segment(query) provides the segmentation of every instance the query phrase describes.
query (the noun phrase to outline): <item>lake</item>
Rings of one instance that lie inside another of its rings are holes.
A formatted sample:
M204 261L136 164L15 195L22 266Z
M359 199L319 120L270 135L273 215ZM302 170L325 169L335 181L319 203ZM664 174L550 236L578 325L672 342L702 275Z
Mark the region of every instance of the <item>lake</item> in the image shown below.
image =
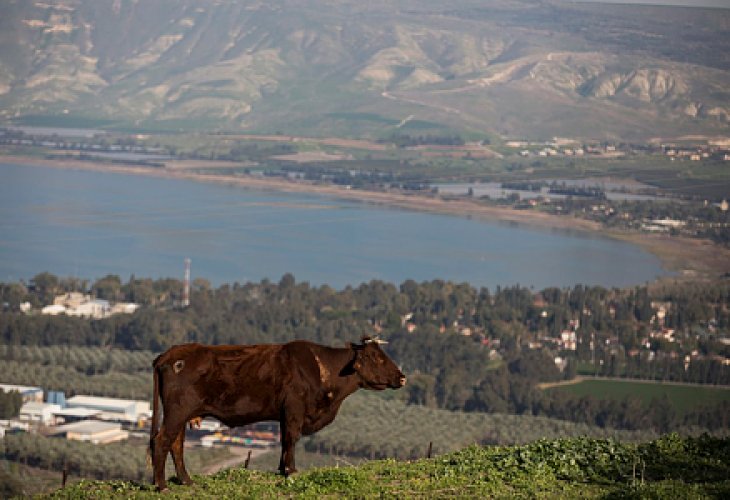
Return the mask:
M408 279L419 281L441 279L491 287L519 284L540 289L548 286L599 285L610 287L640 284L666 274L657 258L634 245L589 233L550 229L385 208L319 196L251 191L236 187L190 181L120 174L0 164L0 282L27 280L45 270L62 277L75 276L93 281L108 274L118 274L125 282L130 276L183 278L184 258L192 258L192 278L203 277L215 285L269 279L276 281L286 272L314 285L328 284L338 289L376 279L399 284Z

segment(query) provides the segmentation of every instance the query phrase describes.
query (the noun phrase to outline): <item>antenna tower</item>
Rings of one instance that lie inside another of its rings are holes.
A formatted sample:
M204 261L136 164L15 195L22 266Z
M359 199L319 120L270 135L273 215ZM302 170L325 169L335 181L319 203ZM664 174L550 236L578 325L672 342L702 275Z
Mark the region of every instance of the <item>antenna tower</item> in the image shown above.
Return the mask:
M191 259L186 257L185 261L185 271L183 288L183 292L182 307L188 307L190 302L190 275Z

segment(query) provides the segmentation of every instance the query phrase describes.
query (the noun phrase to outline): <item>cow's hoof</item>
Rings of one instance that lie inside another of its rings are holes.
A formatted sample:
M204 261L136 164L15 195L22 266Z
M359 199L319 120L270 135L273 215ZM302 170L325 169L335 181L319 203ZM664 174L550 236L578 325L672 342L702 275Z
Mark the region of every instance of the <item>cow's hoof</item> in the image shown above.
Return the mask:
M284 471L280 470L279 473L286 479L290 477L292 475L298 472L297 471L296 469L285 469Z

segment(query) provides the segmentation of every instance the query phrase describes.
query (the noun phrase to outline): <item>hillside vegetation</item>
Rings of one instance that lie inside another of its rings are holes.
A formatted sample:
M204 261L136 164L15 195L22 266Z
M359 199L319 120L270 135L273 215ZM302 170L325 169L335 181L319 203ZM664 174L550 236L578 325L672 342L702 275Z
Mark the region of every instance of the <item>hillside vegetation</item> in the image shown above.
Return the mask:
M622 441L633 441L646 440L657 436L652 430L633 431L613 429L555 419L525 415L493 414L456 412L424 407L420 405L407 405L401 401L387 401L378 395L360 392L350 397L344 404L335 422L304 441L304 448L312 452L331 453L372 459L377 458L417 458L425 456L430 443L434 454L452 452L470 444L520 444L543 438L559 438L581 436L618 439Z
M730 493L730 440L705 437L684 439L672 434L651 442L636 445L607 440L580 438L557 440L540 440L529 444L509 447L485 447L473 446L451 454L410 462L400 462L392 460L370 462L359 467L314 469L286 480L273 474L237 469L226 470L210 477L196 477L194 487L174 486L166 498L323 497L371 498L387 496L404 497L551 497L555 498L598 497L606 498L647 497L727 497ZM150 485L120 481L110 482L83 482L55 493L49 498L149 498L158 496Z
M24 314L18 310L23 300L48 304L66 282L45 272L32 279L32 291L20 283L0 285L0 295L12 310L0 315L0 379L7 383L37 385L71 394L88 393L119 397L150 398L149 365L155 353L182 342L233 344L284 342L298 338L336 346L377 330L389 343L385 349L408 375L409 384L395 396L411 404L448 410L550 417L603 427L664 432L699 426L708 431L727 429L728 402L717 397L708 405L698 404L680 414L672 410L672 401L660 399L647 406L638 398L606 398L599 394L577 397L563 391L542 391L536 384L574 378L577 363L589 363L594 375L728 386L730 372L723 363L728 347L720 341L729 325L727 282L666 285L652 291L645 287L622 291L580 286L569 289L544 289L537 306L535 292L519 286L492 291L440 281L418 283L408 281L399 286L376 281L340 291L296 282L292 275L284 275L278 284L270 282L225 285L215 289L201 280L191 290L191 306L185 310L163 307L180 297L182 282L171 280L130 279L125 285L118 276L107 276L92 285L100 299L140 301L144 306L133 315L121 315L96 321L73 317ZM677 343L641 341L653 325L656 301L672 301L664 325L676 329ZM580 328L576 328L577 350L567 351L558 347L559 335L579 318ZM556 354L570 359L562 374L554 363ZM595 350L588 349L593 336L598 342ZM146 350L125 354L119 349ZM476 442L493 442L480 435ZM531 349L531 341L545 344ZM685 368L685 355L692 361ZM426 446L426 438L416 445Z
M90 119L86 124L172 130L184 128L245 129L266 132L385 136L397 131L421 133L440 129L532 137L577 136L637 138L667 134L728 133L730 116L728 86L730 65L728 29L730 10L500 0L486 4L477 0L380 2L326 1L224 2L209 0L158 0L145 2L72 0L7 3L0 24L0 119L57 117L66 122Z

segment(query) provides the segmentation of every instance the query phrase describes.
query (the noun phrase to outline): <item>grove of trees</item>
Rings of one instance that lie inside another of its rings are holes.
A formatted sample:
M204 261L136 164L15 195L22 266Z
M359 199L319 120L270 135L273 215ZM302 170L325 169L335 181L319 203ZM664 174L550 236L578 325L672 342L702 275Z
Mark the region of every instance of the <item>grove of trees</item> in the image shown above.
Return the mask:
M0 389L0 419L9 419L18 417L23 402L22 399L22 395L16 391L12 391L6 392Z

